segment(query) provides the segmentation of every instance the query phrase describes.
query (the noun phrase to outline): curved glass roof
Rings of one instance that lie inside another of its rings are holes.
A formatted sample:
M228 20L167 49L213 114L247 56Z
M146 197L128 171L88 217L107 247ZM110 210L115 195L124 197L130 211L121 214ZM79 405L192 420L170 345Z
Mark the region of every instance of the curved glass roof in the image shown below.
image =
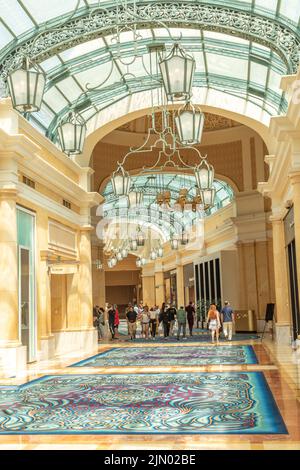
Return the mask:
M173 39L182 34L181 44L196 58L195 86L222 90L231 95L240 96L258 105L270 115L281 114L286 108L286 103L279 85L281 76L291 72L291 68L299 61L299 13L298 0L267 0L195 1L175 2L184 8L182 15L174 14L171 1L139 0L135 3L142 18L150 8L157 14L139 28L135 29L119 16L116 7L132 6L133 1L51 0L0 0L0 64L0 77L4 80L9 70L15 68L20 60L20 54L25 52L37 60L47 75L47 87L41 111L29 117L33 124L54 141L58 120L66 114L73 105L87 122L96 113L127 96L157 86L149 79L149 57L147 45L155 43L164 43L168 50L174 42L168 31L160 22L158 8L164 8L161 16L166 19ZM100 85L95 91L86 91L87 83L92 87ZM200 15L201 11L207 11L207 15ZM117 15L113 24L112 14ZM215 7L219 8L219 17L216 12ZM271 27L273 34L269 33Z
M191 207L183 212L179 210L169 210L156 204L156 199L157 193L161 190L166 191L170 191L171 197L170 203L171 207L175 204L181 188L188 188L188 200L191 200L196 194L196 181L193 175L169 173L159 174L145 174L131 177L131 190L139 191L143 193L143 202L142 207L138 207L128 208L128 201L127 197L120 198L115 196L113 192L111 182L107 184L102 194L105 198L105 202L103 205L103 213L104 217L135 220L139 223L151 223L152 225L160 227L167 239L170 233L170 227L174 227L177 233L181 233L182 229L186 230L194 225L199 219L212 214L229 204L233 200L234 196L232 188L226 183L220 180L214 180L214 186L216 190L215 206L205 212L200 207L197 212L193 212Z

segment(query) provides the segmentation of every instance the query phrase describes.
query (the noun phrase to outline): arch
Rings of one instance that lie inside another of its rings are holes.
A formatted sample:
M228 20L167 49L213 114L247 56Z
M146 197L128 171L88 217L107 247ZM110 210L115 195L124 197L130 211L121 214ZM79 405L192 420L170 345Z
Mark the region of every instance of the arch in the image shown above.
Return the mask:
M251 128L259 134L268 148L269 152L272 152L272 140L269 134L269 129L270 116L258 106L249 102L243 98L236 97L220 91L206 88L193 88L193 102L201 107L203 111L219 115L239 122ZM151 113L151 91L144 91L126 97L98 113L88 123L88 129L83 154L77 157L76 160L81 166L89 166L90 159L95 145L111 132L122 125L130 121ZM176 109L179 105L168 105L169 109Z

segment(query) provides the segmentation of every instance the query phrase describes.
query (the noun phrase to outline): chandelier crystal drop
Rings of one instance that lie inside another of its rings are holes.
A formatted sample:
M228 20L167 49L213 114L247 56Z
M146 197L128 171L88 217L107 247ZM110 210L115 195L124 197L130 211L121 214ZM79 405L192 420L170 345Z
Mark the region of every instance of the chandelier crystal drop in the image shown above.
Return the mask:
M65 119L61 121L57 129L58 134L61 147L62 151L68 155L76 155L82 153L85 139L86 131L86 125L84 119L78 114L72 111Z
M163 84L168 101L186 101L190 99L192 91L192 87L196 65L193 57L186 53L184 49L177 43L175 43L172 48L171 52L163 59L159 63L160 70L162 75Z
M23 63L21 68L13 71L9 74L7 80L13 108L22 113L30 113L39 111L41 107L44 93L45 90L46 76L43 71L30 61L27 57L23 59Z
M126 172L121 164L116 171L112 174L111 181L112 186L113 190L115 196L128 196L130 191L131 179L129 174L127 171Z
M190 102L181 107L178 111L175 117L175 121L178 137L181 144L186 145L192 145L199 144L201 141L204 123L205 117L199 108L194 107Z

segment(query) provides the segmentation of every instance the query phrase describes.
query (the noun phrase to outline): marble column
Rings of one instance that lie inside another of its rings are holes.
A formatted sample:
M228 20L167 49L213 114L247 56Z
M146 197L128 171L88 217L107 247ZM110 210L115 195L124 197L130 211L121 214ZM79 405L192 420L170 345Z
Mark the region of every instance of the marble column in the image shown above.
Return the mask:
M276 340L281 343L290 344L290 336L291 314L289 298L288 271L285 247L284 224L280 217L272 216L270 219L272 223L273 239L274 276L275 282L276 321Z
M143 298L142 300L144 304L144 305L148 305L150 309L156 302L155 291L155 276L151 275L149 276L143 275L142 278Z
M160 308L162 304L164 302L165 302L164 278L164 274L161 266L156 267L154 268L158 270L155 271L155 302Z
M178 308L182 306L184 307L185 306L185 302L184 295L185 294L184 289L184 283L183 266L181 265L177 265L176 270L176 274L177 294L177 308Z
M37 233L37 239L38 251L40 255L37 267L38 274L37 279L37 303L38 325L39 360L48 359L54 356L55 351L54 338L51 327L51 300L50 277L50 273L48 267L48 215L43 212L45 211L38 211L36 219Z
M91 247L91 233L90 228L80 231L80 242L79 246L80 256L80 267L79 271L80 275L79 290L80 297L81 319L81 329L88 329L93 327L93 303L92 280L92 270Z
M19 324L18 285L18 255L17 232L17 216L16 201L17 193L16 189L10 188L5 189L3 187L0 191L0 296L0 368L11 375L26 367L26 347L22 347L20 339Z

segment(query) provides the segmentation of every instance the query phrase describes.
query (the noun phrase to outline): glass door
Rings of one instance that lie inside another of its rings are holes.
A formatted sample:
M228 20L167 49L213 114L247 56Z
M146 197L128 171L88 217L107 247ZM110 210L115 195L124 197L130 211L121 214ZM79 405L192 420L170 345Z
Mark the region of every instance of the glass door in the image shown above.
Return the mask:
M36 291L35 260L35 215L25 209L18 207L17 213L18 233L18 255L19 295L19 336L23 346L27 346L27 362L32 362L36 360L37 350L37 344Z
M31 303L30 294L30 252L28 248L23 247L19 246L19 306L20 316L21 338L22 345L27 347L27 362L29 362L30 336L30 307Z

